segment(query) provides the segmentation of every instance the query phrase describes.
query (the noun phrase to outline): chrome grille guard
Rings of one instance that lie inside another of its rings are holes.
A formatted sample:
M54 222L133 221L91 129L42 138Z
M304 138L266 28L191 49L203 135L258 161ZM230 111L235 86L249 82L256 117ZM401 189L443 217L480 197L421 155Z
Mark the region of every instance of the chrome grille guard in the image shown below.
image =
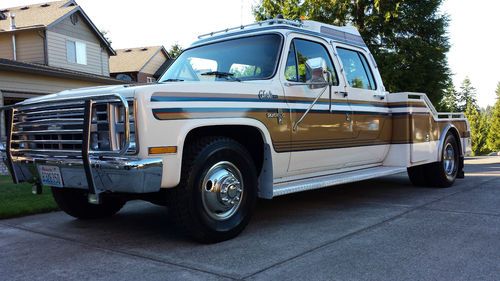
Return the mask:
M81 155L81 160L84 168L89 190L89 201L93 203L99 203L99 191L95 188L94 178L92 174L91 159L92 156L97 156L120 157L125 155L130 147L130 110L128 102L125 98L118 94L111 94L107 95L69 98L62 100L50 101L25 105L15 105L0 107L0 112L8 112L6 120L6 143L3 151L6 155L6 163L14 183L20 183L13 161L12 147L13 141L14 116L17 110L31 110L35 109L56 107L79 104L83 105L82 138L82 147L80 155L72 155L77 158ZM119 150L103 151L94 151L90 150L92 118L92 108L97 103L114 103L118 102L124 109L124 123L123 135L124 139L123 144ZM57 151L42 151L46 158L59 153ZM43 155L38 154L32 159L44 158ZM69 157L63 155L62 160ZM40 185L40 183L34 183Z

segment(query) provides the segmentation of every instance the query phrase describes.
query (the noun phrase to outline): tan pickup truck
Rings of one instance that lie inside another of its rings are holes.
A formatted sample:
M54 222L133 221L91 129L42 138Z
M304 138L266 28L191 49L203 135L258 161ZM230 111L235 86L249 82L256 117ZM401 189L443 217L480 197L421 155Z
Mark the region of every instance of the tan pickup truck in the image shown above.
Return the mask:
M375 61L357 30L352 27L338 27L311 21L298 22L276 19L205 35L183 52L156 84L103 87L73 90L27 100L6 109L8 139L5 147L6 161L15 182L32 182L36 193L40 193L43 185L51 187L55 200L63 211L77 218L88 219L114 215L128 200L141 199L169 207L180 226L197 241L216 242L232 238L240 233L250 220L257 198L270 199L277 196L405 172L414 184L447 188L463 175L463 158L470 150L469 124L463 114L437 112L424 93L387 93Z

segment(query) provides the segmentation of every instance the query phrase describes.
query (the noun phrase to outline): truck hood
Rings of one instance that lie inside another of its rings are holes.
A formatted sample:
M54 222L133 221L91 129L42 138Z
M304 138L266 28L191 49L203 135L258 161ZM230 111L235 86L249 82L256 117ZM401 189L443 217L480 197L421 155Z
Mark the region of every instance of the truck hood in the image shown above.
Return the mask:
M67 90L58 93L46 95L38 97L28 99L17 104L21 105L25 105L49 101L53 101L69 99L74 98L83 98L91 96L96 96L105 95L113 93L118 93L127 98L133 97L134 92L133 88L138 85L115 85L111 86L103 86L82 88Z
M276 87L272 81L267 81L252 81L237 83L239 82L224 82L220 81L214 82L172 82L153 84L140 84L122 85L104 86L74 89L72 90L67 90L57 93L29 99L17 104L20 105L25 105L50 101L57 101L75 98L83 98L93 96L109 95L114 93L122 95L125 98L134 98L134 94L145 102L149 102L151 97L155 93L173 93L182 95L202 92L206 94L214 94L221 95L228 94L232 95L237 94L252 94L257 97L259 93L263 91L269 93L280 94L282 90L280 87Z

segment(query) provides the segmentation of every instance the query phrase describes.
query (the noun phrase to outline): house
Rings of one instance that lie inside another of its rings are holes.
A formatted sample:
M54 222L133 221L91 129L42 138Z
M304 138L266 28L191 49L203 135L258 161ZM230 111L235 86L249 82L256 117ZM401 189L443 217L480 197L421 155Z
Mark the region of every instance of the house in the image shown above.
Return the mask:
M13 104L28 98L58 92L66 89L124 83L109 76L109 57L116 54L108 41L102 34L79 5L74 0L66 0L8 8L0 7L0 106ZM0 141L5 139L5 119L3 111L0 115Z
M110 69L111 77L128 82L145 83L155 82L161 75L172 61L166 49L162 46L156 46L152 47L143 47L139 48L117 49L116 52L116 56L110 57Z

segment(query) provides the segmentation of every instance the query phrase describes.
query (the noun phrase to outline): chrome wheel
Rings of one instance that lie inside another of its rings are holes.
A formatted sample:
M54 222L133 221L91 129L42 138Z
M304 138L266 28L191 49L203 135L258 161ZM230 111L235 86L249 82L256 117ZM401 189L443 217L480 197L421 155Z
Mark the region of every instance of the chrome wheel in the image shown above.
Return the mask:
M218 220L226 220L235 214L240 207L244 193L243 177L238 168L233 164L226 161L216 163L210 168L204 177L201 188L203 206L207 214L212 218Z
M455 155L455 151L452 144L451 143L447 143L445 148L443 152L443 160L444 170L446 174L446 175L451 176L455 173L456 162Z

